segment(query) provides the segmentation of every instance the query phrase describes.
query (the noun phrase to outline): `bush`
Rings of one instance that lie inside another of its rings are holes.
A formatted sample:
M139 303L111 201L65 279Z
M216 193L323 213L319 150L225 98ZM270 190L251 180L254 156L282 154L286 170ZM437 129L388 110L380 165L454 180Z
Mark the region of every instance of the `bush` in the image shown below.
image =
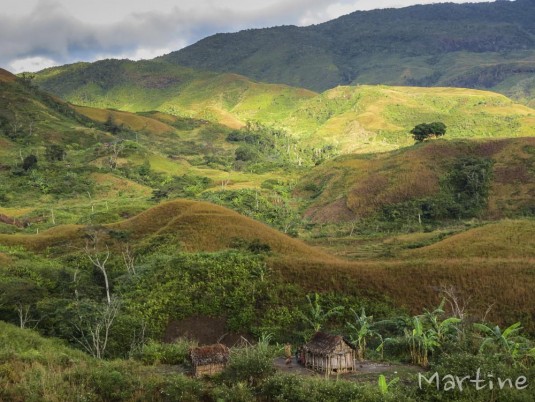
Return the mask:
M160 391L156 400L162 400L172 402L176 401L187 402L196 402L203 400L204 392L204 384L200 381L189 378L183 375L177 375L168 379Z
M274 357L279 353L275 348L268 346L267 339L259 342L257 345L231 349L230 363L224 373L224 378L232 383L241 382L246 382L250 385L256 386L267 378L275 373L273 362Z
M369 385L363 385L347 381L333 381L325 379L316 379L296 376L294 375L277 375L266 380L261 389L261 394L269 400L276 401L306 402L313 401L332 402L345 401L374 402L382 402L400 400L398 395L392 392L392 394L382 395L379 391L377 387ZM410 401L411 399L404 397L402 401Z
M83 386L90 389L94 395L98 396L98 400L110 402L128 400L132 399L137 390L141 388L141 382L139 377L135 375L130 363L126 362L119 361L103 364L94 365L87 368L80 368L76 370L71 379L79 386Z
M22 169L25 171L28 171L36 168L37 166L37 158L35 155L31 154L24 158L22 165Z
M142 347L141 351L134 355L134 358L141 361L146 365L163 364L178 365L187 363L190 348L196 346L196 343L186 340L179 339L172 343L163 343L151 341Z

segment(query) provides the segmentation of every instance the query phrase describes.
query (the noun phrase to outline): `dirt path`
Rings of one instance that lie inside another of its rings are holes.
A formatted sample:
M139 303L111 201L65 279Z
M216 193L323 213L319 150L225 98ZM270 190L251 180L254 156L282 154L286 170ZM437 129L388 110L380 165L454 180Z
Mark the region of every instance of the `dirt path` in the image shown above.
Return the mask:
M421 368L413 365L365 361L361 362L357 362L357 371L353 373L343 374L338 377L347 380L353 381L364 382L371 381L376 382L379 374L384 374L387 378L396 377L403 379L408 376L422 371ZM285 373L291 373L300 375L320 377L324 377L324 374L318 373L306 368L300 364L297 363L295 358L293 358L291 364L287 365L285 358L282 357L275 359L274 364L278 371ZM332 377L335 380L338 376L334 375Z

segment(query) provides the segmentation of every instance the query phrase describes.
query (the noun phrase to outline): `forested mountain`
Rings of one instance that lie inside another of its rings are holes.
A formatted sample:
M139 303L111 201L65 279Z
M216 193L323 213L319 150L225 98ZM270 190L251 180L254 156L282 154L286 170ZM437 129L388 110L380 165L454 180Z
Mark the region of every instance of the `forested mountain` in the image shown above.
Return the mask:
M164 56L163 60L190 67L222 72L233 72L266 82L284 83L320 91L340 85L357 84L377 84L431 86L455 86L494 89L518 99L528 100L534 97L535 77L535 0L518 0L488 3L419 5L400 9L390 9L356 12L325 23L306 27L287 26L242 31L237 33L219 34L206 38L191 46Z

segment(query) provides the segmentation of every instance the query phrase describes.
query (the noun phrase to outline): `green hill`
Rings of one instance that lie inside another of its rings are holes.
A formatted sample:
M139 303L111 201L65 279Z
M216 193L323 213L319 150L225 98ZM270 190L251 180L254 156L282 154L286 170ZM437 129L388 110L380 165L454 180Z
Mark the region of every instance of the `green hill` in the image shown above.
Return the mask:
M74 104L103 108L113 108L133 112L156 110L178 116L218 121L231 127L241 127L247 119L261 115L270 120L285 118L291 110L288 106L303 99L314 96L313 92L281 85L256 83L244 77L233 74L220 74L208 72L202 72L168 63L153 61L105 60L90 64L83 63L48 69L38 73L35 80L42 88L63 98Z
M91 129L91 121L71 108L67 103L36 88L31 82L23 77L19 78L0 68L0 90L2 94L0 101L0 155L4 155L11 150L22 146L39 145L46 143L54 143L87 145L96 141L103 140L108 136L103 132L98 132Z
M156 110L175 116L209 120L234 128L242 127L249 119L284 129L301 144L319 149L330 147L339 153L389 150L414 143L409 133L416 124L429 121L443 121L448 127L448 138L480 138L528 136L534 134L535 112L528 107L516 104L504 96L489 92L465 89L371 86L353 86L339 87L317 94L306 90L285 86L256 83L237 75L199 72L161 62L137 62L109 60L95 63L66 66L45 70L37 75L36 82L43 88L75 104L100 108L113 108L133 112Z
M451 86L492 89L527 101L534 98L535 82L533 78L535 46L535 3L531 0L518 0L471 4L443 4L421 5L404 8L356 12L325 23L305 27L287 26L242 31L237 33L219 34L204 39L195 44L160 58L177 64L207 70L238 73L261 81L287 84L322 91L339 85L368 84L435 86Z

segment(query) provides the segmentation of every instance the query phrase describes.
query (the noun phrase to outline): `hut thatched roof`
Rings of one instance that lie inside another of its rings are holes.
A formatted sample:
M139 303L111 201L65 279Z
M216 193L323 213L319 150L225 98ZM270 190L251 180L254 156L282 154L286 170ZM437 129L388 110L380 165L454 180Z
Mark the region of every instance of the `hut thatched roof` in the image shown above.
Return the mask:
M341 349L355 349L355 346L353 345L347 340L341 336L337 335L333 335L321 332L317 332L308 343L303 346L303 350L319 355L329 355L334 353Z
M228 362L229 354L229 348L222 344L215 344L213 345L205 346L193 348L190 351L190 359L194 365L224 364Z

